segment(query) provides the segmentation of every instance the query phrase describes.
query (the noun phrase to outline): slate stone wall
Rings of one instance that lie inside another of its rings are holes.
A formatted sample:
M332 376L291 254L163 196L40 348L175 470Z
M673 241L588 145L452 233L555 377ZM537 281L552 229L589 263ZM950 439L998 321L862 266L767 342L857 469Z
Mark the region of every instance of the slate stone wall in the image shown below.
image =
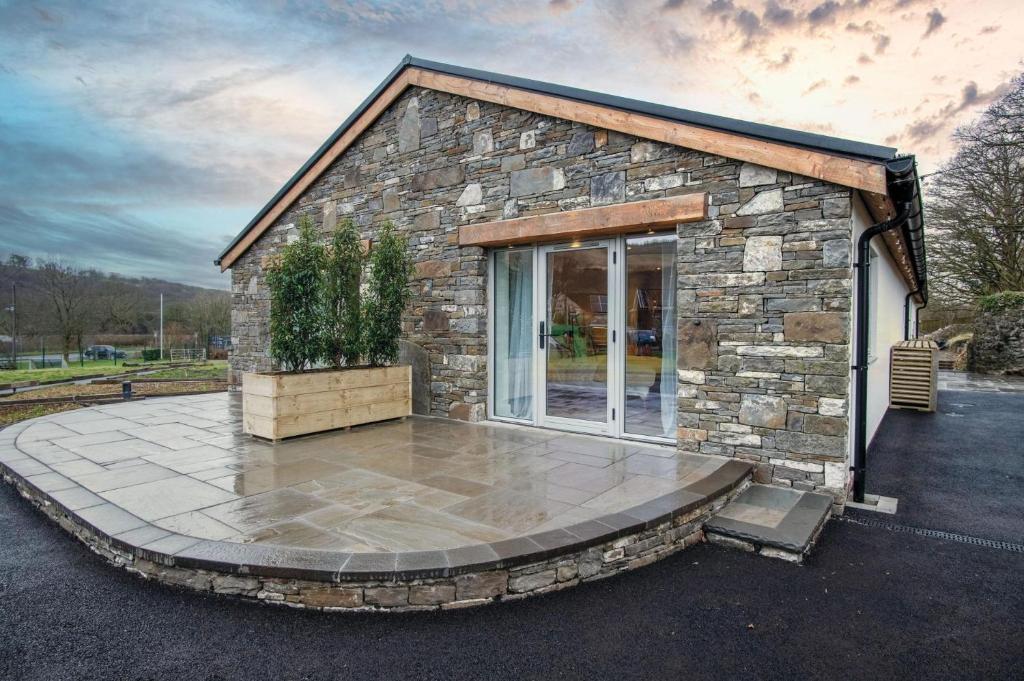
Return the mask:
M996 312L980 311L973 324L973 338L968 346L968 367L971 372L1019 375L1024 374L1024 307L1013 307Z
M800 489L829 491L842 504L847 486L851 281L851 195L848 189L763 168L710 159L704 172L715 173L715 181L707 185L710 195L709 220L679 226L679 335L680 339L679 446L683 450L743 458L757 463L756 480Z
M270 256L293 236L299 215L309 214L325 234L344 216L354 219L368 240L382 221L390 220L409 237L416 260L415 298L403 324L410 354L430 366L416 374L429 377L429 400L420 408L430 413L477 421L486 417L486 250L457 246L457 228L465 224L699 192L710 194L710 220L679 227L680 383L680 448L759 461L761 478L804 488L845 486L846 433L850 275L851 197L847 189L762 167L462 97L415 88L396 101L233 267L233 332L232 373L268 369L268 298L263 275Z

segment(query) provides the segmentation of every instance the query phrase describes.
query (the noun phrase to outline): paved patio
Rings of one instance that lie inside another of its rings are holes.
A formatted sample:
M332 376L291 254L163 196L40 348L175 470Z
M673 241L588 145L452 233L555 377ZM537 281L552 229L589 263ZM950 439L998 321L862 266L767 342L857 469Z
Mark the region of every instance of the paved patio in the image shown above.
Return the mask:
M17 472L88 522L131 532L132 544L154 550L177 549L191 539L355 553L433 551L489 543L564 528L625 511L674 492L697 499L696 488L729 461L723 458L678 454L674 449L496 424L471 424L443 419L416 417L272 444L241 434L239 398L226 394L148 400L59 414L32 422L17 435L15 456L25 456Z
M983 392L998 392L1013 393L1024 392L1024 376L1002 376L955 371L939 371L939 390L953 390Z

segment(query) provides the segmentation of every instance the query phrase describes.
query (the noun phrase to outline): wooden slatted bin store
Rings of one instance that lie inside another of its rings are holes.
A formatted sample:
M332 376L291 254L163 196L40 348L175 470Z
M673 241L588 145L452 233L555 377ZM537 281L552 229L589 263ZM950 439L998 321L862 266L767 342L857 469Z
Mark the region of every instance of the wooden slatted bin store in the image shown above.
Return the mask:
M911 409L932 412L936 410L937 396L938 361L938 345L932 341L916 340L898 342L891 348L890 385L890 406L894 408Z

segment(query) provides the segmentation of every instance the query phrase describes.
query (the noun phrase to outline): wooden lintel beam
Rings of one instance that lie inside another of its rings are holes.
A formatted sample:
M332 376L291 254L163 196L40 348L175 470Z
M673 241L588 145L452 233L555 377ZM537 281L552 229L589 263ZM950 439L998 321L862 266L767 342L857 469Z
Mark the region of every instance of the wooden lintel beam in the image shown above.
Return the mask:
M706 215L706 192L599 207L549 213L533 216L466 225L459 227L459 246L503 246L514 244L579 239L641 231L651 227L703 220Z

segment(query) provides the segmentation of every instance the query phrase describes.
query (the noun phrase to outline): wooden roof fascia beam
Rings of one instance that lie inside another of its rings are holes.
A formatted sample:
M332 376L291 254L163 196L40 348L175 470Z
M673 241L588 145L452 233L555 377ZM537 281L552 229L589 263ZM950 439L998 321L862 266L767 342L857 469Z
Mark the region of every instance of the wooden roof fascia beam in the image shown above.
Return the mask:
M349 147L402 93L410 84L410 71L407 69L398 75L356 122L349 127L345 132L272 208L231 250L221 261L220 266L221 271L225 271L297 200Z
M532 216L465 225L459 227L459 246L504 246L515 244L590 238L645 230L651 227L697 221L706 218L707 193L701 192L673 197L631 202L606 206L548 213Z
M299 179L220 261L221 272L227 270L409 86L413 85L583 123L597 127L791 172L881 195L886 193L885 169L883 165L713 130L650 116L458 76L454 76L410 66L402 71L365 111Z
M704 128L613 108L561 98L549 95L416 68L409 68L410 82L415 85L578 122L679 146L737 159L883 195L887 193L885 168L883 164L864 161Z

